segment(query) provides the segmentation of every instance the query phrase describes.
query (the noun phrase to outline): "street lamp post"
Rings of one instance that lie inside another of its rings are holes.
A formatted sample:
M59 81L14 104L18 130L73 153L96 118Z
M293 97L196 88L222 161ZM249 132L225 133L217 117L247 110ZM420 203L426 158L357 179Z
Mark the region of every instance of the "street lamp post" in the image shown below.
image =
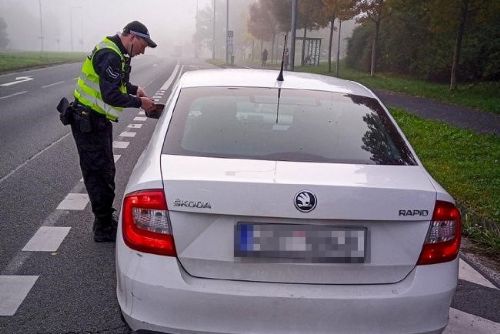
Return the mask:
M213 40L212 55L212 59L215 60L215 56L216 40L216 7L216 0L213 0Z
M44 50L44 41L43 26L42 11L42 7L41 0L39 0L39 6L40 24L40 30L41 48L41 52L45 51Z
M226 0L226 64L229 64L229 0Z

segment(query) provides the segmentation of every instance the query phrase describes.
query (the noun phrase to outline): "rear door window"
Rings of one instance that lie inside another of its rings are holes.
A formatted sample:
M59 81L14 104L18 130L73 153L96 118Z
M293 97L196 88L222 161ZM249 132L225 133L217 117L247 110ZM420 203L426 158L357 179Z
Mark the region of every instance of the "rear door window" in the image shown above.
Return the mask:
M376 99L354 95L321 91L290 89L242 87L197 87L182 89L172 116L163 150L164 154L193 156L284 161L323 162L390 165L413 165L417 163L392 122Z

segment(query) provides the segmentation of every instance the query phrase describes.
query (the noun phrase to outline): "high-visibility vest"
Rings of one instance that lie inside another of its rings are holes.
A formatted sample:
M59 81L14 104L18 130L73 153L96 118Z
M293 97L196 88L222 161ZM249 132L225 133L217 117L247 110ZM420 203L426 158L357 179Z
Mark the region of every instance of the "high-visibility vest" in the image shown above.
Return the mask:
M96 52L104 48L112 49L121 59L121 74L123 79L125 72L125 66L126 62L124 56L117 45L108 38L104 38L104 40L97 45L89 56L87 56L82 66L81 73L78 79L74 93L75 98L82 104L90 108L96 112L103 115L108 119L113 121L117 121L123 109L122 107L111 106L103 101L99 86L100 80L99 74L96 73L93 64L93 57L95 56ZM127 93L126 83L122 80L119 90L123 93Z

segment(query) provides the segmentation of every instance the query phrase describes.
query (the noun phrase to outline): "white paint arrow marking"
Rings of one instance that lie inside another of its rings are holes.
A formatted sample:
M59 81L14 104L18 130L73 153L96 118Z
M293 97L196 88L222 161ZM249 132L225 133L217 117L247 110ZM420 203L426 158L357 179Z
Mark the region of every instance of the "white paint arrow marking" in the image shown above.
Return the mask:
M33 78L28 76L23 76L21 77L16 77L16 81L5 83L0 85L0 86L5 87L13 85L24 82L28 81L33 80Z

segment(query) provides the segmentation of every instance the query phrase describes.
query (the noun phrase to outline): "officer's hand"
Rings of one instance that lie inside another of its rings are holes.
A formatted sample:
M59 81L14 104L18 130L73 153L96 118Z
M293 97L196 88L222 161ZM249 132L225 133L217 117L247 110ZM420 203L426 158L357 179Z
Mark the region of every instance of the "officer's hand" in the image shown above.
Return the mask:
M137 95L135 96L140 97L147 97L147 95L145 91L142 87L138 87L137 91Z
M155 105L154 101L150 98L146 97L140 97L141 101L141 108L145 110L146 111L150 112L155 110Z

